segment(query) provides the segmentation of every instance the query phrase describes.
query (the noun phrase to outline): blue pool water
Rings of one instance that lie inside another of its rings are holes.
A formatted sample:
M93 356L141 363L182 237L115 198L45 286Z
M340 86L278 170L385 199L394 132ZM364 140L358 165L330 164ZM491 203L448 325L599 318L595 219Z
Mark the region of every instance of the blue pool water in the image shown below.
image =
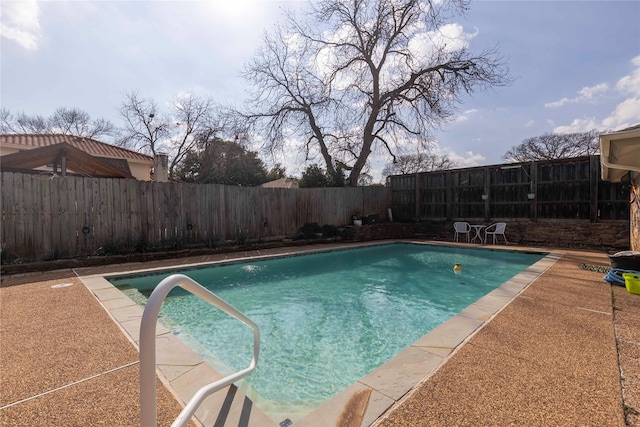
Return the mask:
M261 352L257 368L248 378L244 389L256 404L268 413L284 413L317 406L391 358L425 334L544 256L539 254L408 244L401 243L181 271L231 304L258 324L261 332ZM218 370L226 374L245 368L251 359L252 333L249 328L181 289L173 289L162 307L160 321ZM112 279L110 281L142 306L153 288L171 273ZM455 263L461 263L462 270L458 275L452 270Z

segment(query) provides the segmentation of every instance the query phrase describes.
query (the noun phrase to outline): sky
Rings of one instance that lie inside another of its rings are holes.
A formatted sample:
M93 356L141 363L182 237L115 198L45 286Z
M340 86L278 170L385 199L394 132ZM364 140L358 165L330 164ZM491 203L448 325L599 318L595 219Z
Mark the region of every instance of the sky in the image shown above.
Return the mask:
M0 105L14 113L49 116L59 107L78 108L87 112L93 118L105 118L121 126L118 112L126 93L135 90L163 105L178 95L187 93L240 106L248 95L247 84L239 75L261 44L264 33L283 20L283 9L300 7L302 1L248 0L175 1L20 1L2 0L0 7ZM469 50L478 52L496 46L508 65L513 82L509 85L465 96L456 116L434 132L434 152L450 157L460 167L500 164L506 152L526 139L551 132L579 132L596 129L602 132L621 129L640 123L640 1L551 1L481 0L473 2L467 14L454 20L470 35ZM268 165L279 162L285 165L288 175L299 176L306 166L301 155L290 152L274 159L263 157ZM382 181L381 170L390 159L380 154L371 159L371 173L376 183Z

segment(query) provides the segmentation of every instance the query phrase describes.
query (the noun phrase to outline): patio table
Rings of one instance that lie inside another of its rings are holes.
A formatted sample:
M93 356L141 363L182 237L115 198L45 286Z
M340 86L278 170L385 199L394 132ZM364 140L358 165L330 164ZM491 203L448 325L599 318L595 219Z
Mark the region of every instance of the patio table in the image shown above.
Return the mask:
M471 240L471 244L472 242L473 244L474 240L478 239L480 243L484 244L485 243L484 239L482 235L482 230L487 227L485 225L481 225L477 224L479 225L470 225L470 226L475 232L475 234Z

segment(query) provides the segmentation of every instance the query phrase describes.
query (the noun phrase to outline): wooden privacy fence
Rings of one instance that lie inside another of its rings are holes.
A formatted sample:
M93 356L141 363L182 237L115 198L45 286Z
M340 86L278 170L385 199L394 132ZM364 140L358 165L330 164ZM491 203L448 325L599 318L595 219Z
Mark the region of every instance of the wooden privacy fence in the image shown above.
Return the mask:
M392 193L392 207L394 219L419 221L434 219L482 219L486 221L497 219L554 219L589 220L593 222L600 220L629 220L629 184L613 183L601 180L599 156L586 156L576 158L489 166L422 173L388 177Z
M353 213L368 214L377 213L383 220L391 203L387 189L383 187L292 189L229 186L213 184L160 183L118 179L67 177L50 178L41 176L6 172L1 174L2 241L3 257L33 259L92 254L99 250L108 253L110 249L130 247L132 251L154 248L182 247L188 244L215 245L218 241L233 240L242 241L294 234L307 222L340 226L350 223Z

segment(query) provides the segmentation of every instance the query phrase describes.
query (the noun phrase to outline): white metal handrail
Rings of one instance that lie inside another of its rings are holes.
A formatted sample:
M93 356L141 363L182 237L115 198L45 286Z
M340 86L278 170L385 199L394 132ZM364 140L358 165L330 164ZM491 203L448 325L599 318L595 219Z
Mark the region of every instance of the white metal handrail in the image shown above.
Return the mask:
M204 399L211 394L251 373L258 363L260 336L258 326L238 310L187 276L179 274L174 274L162 280L149 297L142 317L140 331L140 399L141 427L157 427L156 372L156 353L155 349L156 327L157 320L161 306L168 293L175 287L179 286L239 320L252 329L254 338L252 359L250 364L247 368L205 386L198 390L186 405L172 425L172 427L185 426L188 422Z

